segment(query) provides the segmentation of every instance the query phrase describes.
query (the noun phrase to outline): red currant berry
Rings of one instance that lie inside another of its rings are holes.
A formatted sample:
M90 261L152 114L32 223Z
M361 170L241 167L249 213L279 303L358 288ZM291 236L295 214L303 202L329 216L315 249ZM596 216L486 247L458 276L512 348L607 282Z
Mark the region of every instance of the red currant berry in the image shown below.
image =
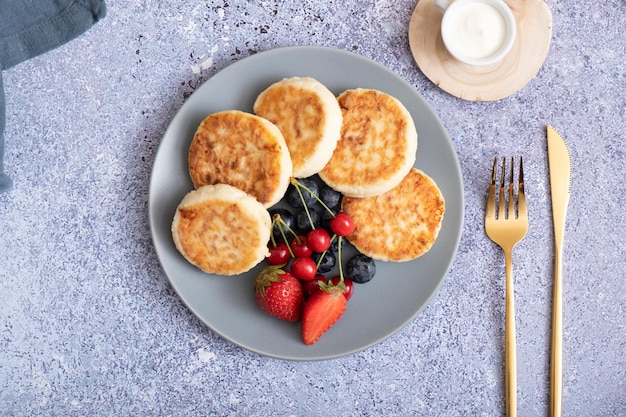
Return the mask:
M350 299L354 291L354 287L353 282L349 279L345 279L344 277L345 292L344 290L343 294L347 301L348 300ZM336 276L331 279L331 281L334 285L338 284L340 280L340 276Z
M291 250L296 258L304 258L309 257L313 254L313 249L309 245L306 238L303 236L299 236L293 238L290 243Z
M290 253L287 244L282 241L275 246L269 248L269 255L267 258L267 262L271 265L283 265L289 262L290 257Z
M317 273L316 265L312 258L304 257L297 257L293 262L291 268L291 273L298 278L304 281L309 281L314 279Z
M330 237L328 233L325 229L319 228L310 231L307 235L307 244L311 247L313 251L320 253L324 252L326 250L330 247Z
M346 236L350 234L355 229L354 223L352 219L349 215L342 211L339 211L329 222L330 228L336 235L341 236Z

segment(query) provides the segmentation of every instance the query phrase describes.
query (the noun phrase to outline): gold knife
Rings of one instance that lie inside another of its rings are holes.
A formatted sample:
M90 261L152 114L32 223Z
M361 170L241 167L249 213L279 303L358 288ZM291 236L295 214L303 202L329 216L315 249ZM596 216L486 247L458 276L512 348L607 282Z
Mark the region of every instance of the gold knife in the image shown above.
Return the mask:
M563 313L562 302L562 255L566 214L570 193L571 171L571 160L568 148L564 140L552 126L547 125L547 134L550 184L551 191L555 246L554 265L552 328L551 362L550 373L551 384L550 397L550 417L561 417L562 389L562 349L563 328L562 317Z

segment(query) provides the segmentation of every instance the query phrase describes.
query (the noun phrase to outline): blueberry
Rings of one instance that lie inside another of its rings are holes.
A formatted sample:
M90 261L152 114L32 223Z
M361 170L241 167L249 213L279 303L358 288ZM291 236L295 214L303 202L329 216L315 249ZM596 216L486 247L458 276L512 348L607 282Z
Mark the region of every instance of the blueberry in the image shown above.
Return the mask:
M317 198L319 198L319 186L312 178L305 178L303 179L297 179L298 182L308 188L311 192L302 187L297 187L291 183L289 186L285 196L287 203L294 208L303 208L305 203L309 207L313 207L317 202ZM302 198L300 195L301 192Z
M341 200L342 195L327 185L323 185L319 192L319 196L322 202L330 208L336 208L339 204Z
M370 281L374 276L376 272L376 268L375 261L371 258L362 254L357 254L348 261L346 271L347 276L355 283L365 283Z
M328 250L329 252L338 253L339 243L339 236L334 236L336 237L332 238L334 232L330 231L329 232L329 233L331 237L331 244L329 249ZM347 239L345 237L341 239L342 243L341 245L342 251L346 248L346 243Z
M335 254L329 251L326 251L322 260L319 264L317 271L322 274L329 272L335 267L336 263L336 258ZM312 256L313 259L317 264L322 254L318 253L314 253Z
M307 232L313 229L310 221L306 211L303 209L296 214L296 222L299 232ZM308 208L309 214L314 227L316 228L320 225L321 221L320 214L318 210L314 208Z
M288 228L295 230L297 226L296 221L296 217L289 211L285 209L279 208L276 208L269 210L273 225L272 232L273 236L276 242L283 242L284 240L280 231L281 227L287 239L287 244L292 235ZM274 215L280 215L281 219L288 227L285 227L285 225L279 222L274 221Z

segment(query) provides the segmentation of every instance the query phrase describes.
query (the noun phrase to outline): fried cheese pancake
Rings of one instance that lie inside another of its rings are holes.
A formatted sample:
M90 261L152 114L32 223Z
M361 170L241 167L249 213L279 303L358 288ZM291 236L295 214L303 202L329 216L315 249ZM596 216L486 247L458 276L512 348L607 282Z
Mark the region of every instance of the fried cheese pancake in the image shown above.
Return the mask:
M422 171L412 168L402 181L390 191L374 197L360 198L344 197L343 202L343 210L353 218L355 230L348 236L348 240L362 253L377 260L402 262L415 259L430 250L438 235L442 223L445 210L445 201L436 183Z
M189 149L188 160L190 177L196 189L204 185L224 183L238 188L252 195L267 208L273 205L281 199L286 191L292 172L292 164L289 152L283 136L279 129L269 121L253 114L235 110L213 113L204 119L197 129Z
M381 194L395 187L407 174L415 162L417 147L417 132L411 115L400 101L388 94L373 89L352 89L344 92L337 98L342 111L341 137L329 162L319 174L328 185L347 196L354 197L368 197Z
M235 275L248 271L263 260L268 253L267 244L270 237L271 219L268 211L252 196L232 186L226 184L204 185L188 193L182 200L177 208L172 224L172 235L176 248L189 262L208 273L223 275Z
M325 86L315 79L310 77L293 77L286 78L271 85L258 96L253 107L256 114L269 120L279 128L284 137L291 155L293 166L293 176L297 178L303 178L311 176L317 173L327 164L333 153L340 135L342 115L336 97Z

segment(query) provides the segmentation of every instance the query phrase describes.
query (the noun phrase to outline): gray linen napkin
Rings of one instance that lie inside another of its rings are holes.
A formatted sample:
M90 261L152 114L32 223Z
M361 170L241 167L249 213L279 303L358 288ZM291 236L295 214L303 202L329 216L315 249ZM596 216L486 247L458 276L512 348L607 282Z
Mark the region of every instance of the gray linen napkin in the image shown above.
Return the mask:
M11 188L13 182L4 172L3 160L4 152L5 104L1 71L55 48L82 34L96 22L105 16L106 9L104 0L0 0L0 193Z

